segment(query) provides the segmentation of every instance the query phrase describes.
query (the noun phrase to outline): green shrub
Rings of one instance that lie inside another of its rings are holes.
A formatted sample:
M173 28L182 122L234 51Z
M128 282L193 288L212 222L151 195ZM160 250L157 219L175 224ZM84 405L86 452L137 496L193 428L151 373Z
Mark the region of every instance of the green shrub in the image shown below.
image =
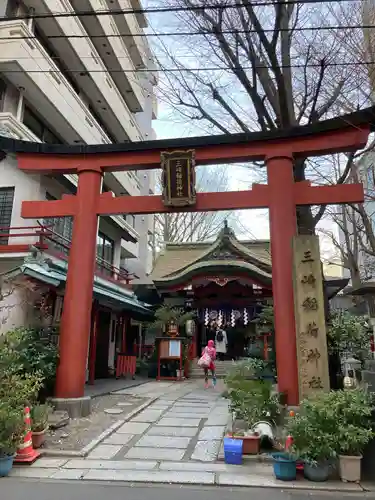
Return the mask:
M370 346L372 331L368 326L365 316L356 316L344 311L339 311L331 314L328 322L327 335L327 340L329 352L334 352L340 354L348 352L355 356L359 360L363 361L368 358L371 351Z
M24 434L24 429L23 412L18 409L16 409L4 401L0 401L0 456L10 456L14 454L18 446L21 442Z
M47 427L48 417L52 409L48 404L36 404L31 409L31 419L32 423L31 427L33 432L40 432L44 431Z
M37 396L43 382L43 378L40 373L37 372L33 374L27 374L23 376L18 374L11 374L7 372L0 372L0 401L10 406L18 411L23 411L24 407L31 406L36 402Z
M315 463L324 461L334 457L336 454L336 440L337 424L334 411L327 403L327 394L323 394L315 399L302 401L300 405L300 411L288 419L286 427L287 434L293 436L293 445L292 450L297 456L309 463Z
M360 455L365 446L375 435L373 431L371 419L374 406L373 396L366 391L357 389L346 391L337 391L332 393L329 402L336 416L337 426L337 444L336 448L338 453L346 455Z
M277 395L272 395L272 383L268 381L256 380L249 380L238 377L232 380L228 390L228 397L230 401L230 411L235 412L237 417L246 421L248 426L250 430L256 422L260 420L275 421L280 412Z
M293 451L308 462L317 462L334 457L339 454L356 455L360 454L364 447L374 435L371 425L371 418L373 403L371 395L362 390L341 391L343 390L317 394L309 399L302 401L299 412L288 420L286 428L288 433L293 437Z
M1 339L0 348L0 370L11 375L17 375L23 377L27 374L30 375L37 374L38 380L42 379L42 386L47 387L53 386L56 374L58 359L58 350L57 346L53 344L48 336L42 337L39 330L23 328L19 328L9 332Z

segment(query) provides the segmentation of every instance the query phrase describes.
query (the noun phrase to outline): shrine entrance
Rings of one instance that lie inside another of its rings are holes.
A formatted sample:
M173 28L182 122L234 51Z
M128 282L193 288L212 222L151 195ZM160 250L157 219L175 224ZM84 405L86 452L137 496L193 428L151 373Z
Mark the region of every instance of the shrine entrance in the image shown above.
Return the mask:
M366 146L375 110L369 109L316 124L283 131L215 136L121 144L86 146L57 146L9 141L8 149L17 153L18 167L25 172L51 175L78 174L77 194L52 201L23 201L22 217L33 219L71 216L74 220L73 233L60 335L60 361L57 374L56 397L60 399L82 398L84 394L86 363L89 340L98 216L120 214L145 214L187 211L210 211L258 208L268 208L270 217L272 268L272 284L275 320L278 386L280 391L287 395L288 404L295 405L299 403L296 350L296 330L294 309L292 240L297 233L296 205L317 205L364 202L363 186L358 184L311 186L308 181L294 182L293 163L295 159L358 150ZM218 193L195 193L194 165L255 161L265 161L268 183L264 185L254 185L249 190ZM102 176L105 172L162 168L163 166L165 191L162 196L127 196L113 197L112 193L102 192Z
M193 310L196 318L191 351L192 357L198 357L209 340L215 340L217 328L223 329L227 338L226 346L222 345L219 357L223 360L235 360L248 357L250 351L258 357L268 358L267 341L253 322L266 304L272 304L272 281L270 248L269 241L239 241L234 231L225 221L215 241L211 242L202 241L189 243L167 243L163 251L156 259L153 270L150 276L165 305L177 308L184 314L188 310Z

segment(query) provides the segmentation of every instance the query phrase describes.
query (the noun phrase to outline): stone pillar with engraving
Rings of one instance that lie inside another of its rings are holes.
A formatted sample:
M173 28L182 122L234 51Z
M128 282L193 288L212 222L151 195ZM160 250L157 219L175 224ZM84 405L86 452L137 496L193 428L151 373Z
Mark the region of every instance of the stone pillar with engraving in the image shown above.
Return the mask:
M300 401L318 391L329 391L329 375L325 316L324 297L319 245L319 240L317 236L309 235L297 235L293 241L294 275L294 290L296 333L296 340L298 369L299 391Z

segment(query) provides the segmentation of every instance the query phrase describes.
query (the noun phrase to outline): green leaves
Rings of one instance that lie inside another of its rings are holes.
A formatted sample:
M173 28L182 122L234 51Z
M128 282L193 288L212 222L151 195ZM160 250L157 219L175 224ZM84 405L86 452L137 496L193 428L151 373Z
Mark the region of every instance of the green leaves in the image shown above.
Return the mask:
M52 412L52 408L47 404L37 404L32 406L31 410L32 432L39 432L43 431L47 428L48 416Z
M22 439L24 432L23 412L16 408L14 408L4 401L0 401L0 457L13 455Z
M245 362L235 366L226 379L226 384L228 388L228 397L230 401L230 410L236 413L237 417L246 421L250 430L254 424L260 420L264 420L271 421L275 420L279 413L279 408L277 395L271 395L272 383L267 381L249 379L253 374L254 365Z
M178 326L183 326L186 322L194 317L194 313L190 312L182 314L178 309L172 307L166 306L162 306L155 311L155 320L151 323L148 324L147 329L149 333L156 332L162 333L167 325L170 323L174 323Z
M363 390L352 390L348 391L332 391L328 393L320 393L308 400L304 400L300 406L300 412L293 417L290 417L287 423L287 431L293 438L293 446L294 452L304 459L315 462L331 458L340 454L356 455L360 454L364 447L374 435L371 425L371 417L373 405L372 396Z
M18 328L7 333L2 341L0 345L0 370L9 374L15 375L34 374L38 373L38 377L42 377L44 381L49 382L55 378L58 359L58 348L48 338L42 338L38 330L23 328Z
M327 332L328 347L330 351L341 353L348 351L357 357L361 360L365 359L370 351L370 346L371 332L366 323L366 318L363 316L355 316L347 312L340 311L332 314L329 320Z

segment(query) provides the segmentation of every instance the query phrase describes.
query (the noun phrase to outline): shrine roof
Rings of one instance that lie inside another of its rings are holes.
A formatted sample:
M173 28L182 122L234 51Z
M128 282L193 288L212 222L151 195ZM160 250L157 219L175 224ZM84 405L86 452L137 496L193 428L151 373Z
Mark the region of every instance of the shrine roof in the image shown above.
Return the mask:
M32 251L18 266L10 270L0 273L0 278L3 280L14 278L19 275L23 275L37 280L57 288L65 285L67 278L67 262L61 260L50 256L46 256L39 252L35 255ZM124 309L132 312L134 319L149 319L154 315L150 305L138 299L134 292L102 278L98 276L94 276L93 293L100 299L103 304L118 310Z
M271 269L270 242L266 240L239 241L233 231L226 224L215 241L209 241L189 243L167 243L165 247L156 260L151 276L156 285L164 283L174 282L191 273L218 269L237 270L241 269L257 276L263 281L270 283L271 279Z
M6 130L2 129L3 135L0 134L0 150L6 152L23 153L68 154L82 154L115 153L173 148L197 148L202 146L236 144L268 140L275 140L308 136L319 133L351 128L365 125L369 125L371 130L375 131L375 105L362 110L305 126L298 126L287 129L279 129L248 133L227 134L171 139L156 140L110 144L80 145L63 145L24 141L14 138L11 133Z

